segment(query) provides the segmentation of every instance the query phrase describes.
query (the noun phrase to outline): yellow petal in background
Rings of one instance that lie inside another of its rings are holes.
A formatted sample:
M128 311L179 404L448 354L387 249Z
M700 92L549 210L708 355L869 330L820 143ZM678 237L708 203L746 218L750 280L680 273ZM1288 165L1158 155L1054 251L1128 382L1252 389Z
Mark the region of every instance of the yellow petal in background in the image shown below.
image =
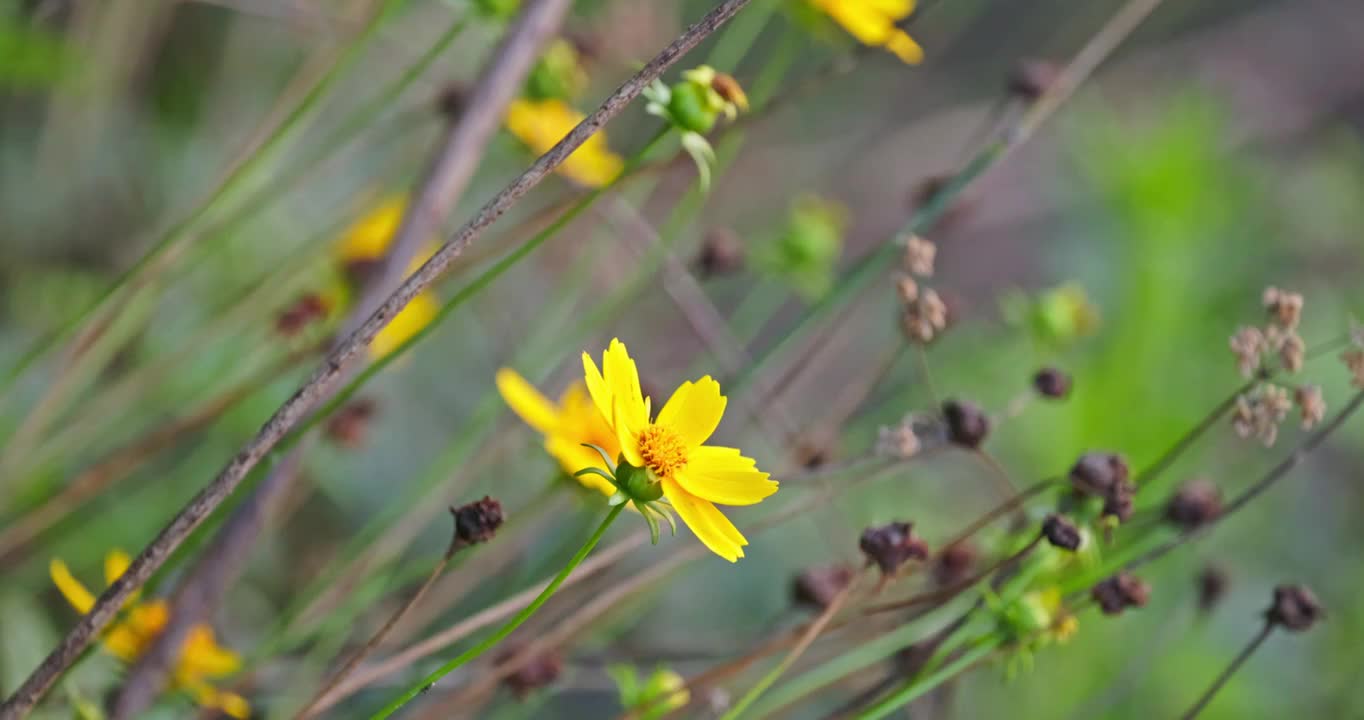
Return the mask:
M502 368L495 374L495 384L506 404L528 425L543 434L551 433L560 425L559 409L522 376L510 369Z
M336 249L338 259L345 263L378 260L384 256L402 220L406 207L406 198L402 196L392 196L376 206L347 229Z
M93 607L95 603L95 598L84 585L74 578L66 564L58 559L52 559L49 568L51 578L58 589L75 610L82 614L88 613Z
M428 292L424 292L414 297L405 308L398 313L376 336L370 344L370 356L376 359L386 357L409 339L414 336L431 323L439 313L441 305L435 296Z

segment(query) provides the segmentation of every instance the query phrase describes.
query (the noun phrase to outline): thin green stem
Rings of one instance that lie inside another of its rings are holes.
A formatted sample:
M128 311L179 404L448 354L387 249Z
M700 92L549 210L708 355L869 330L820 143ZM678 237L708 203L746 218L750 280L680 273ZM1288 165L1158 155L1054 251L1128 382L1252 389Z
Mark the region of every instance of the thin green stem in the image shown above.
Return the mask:
M937 687L946 681L965 671L994 652L1003 639L997 635L992 635L981 639L975 646L965 652L953 661L920 680L912 680L902 688L858 715L856 720L878 720Z
M527 619L543 606L598 543L626 505L621 504L612 508L595 531L558 574L534 600L487 639L441 666L372 716L370 720L381 720L390 716L417 696L424 692L449 673L486 652L508 636Z

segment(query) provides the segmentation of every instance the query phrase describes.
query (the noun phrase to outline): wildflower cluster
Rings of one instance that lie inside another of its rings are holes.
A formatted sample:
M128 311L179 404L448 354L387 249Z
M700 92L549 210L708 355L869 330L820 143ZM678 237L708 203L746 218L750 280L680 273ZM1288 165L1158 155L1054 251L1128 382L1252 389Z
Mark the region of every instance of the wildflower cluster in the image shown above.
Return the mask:
M1319 386L1301 384L1288 388L1269 381L1273 371L1268 358L1277 358L1280 368L1289 373L1297 373L1302 369L1305 358L1305 343L1297 332L1301 319L1304 301L1302 295L1270 286L1263 293L1262 300L1267 318L1264 326L1243 326L1230 338L1229 345L1236 358L1238 369L1242 376L1256 381L1251 389L1237 398L1232 418L1233 427L1239 436L1244 438L1255 437L1267 447L1275 444L1280 426L1294 406L1298 407L1302 429L1311 429L1324 418L1326 406Z

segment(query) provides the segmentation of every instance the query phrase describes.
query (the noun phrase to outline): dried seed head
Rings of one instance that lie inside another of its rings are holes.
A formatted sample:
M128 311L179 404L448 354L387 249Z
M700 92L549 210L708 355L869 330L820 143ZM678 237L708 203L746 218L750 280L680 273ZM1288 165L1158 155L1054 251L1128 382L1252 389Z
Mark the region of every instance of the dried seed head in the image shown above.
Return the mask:
M706 234L695 264L703 277L708 277L733 273L743 268L745 260L745 253L742 241L735 232L727 228L712 228Z
M1280 585L1274 589L1272 606L1265 613L1267 621L1291 631L1298 632L1307 630L1316 622L1324 618L1324 610L1312 592L1303 585Z
M1115 518L1120 522L1126 522L1131 518L1134 512L1134 503L1135 487L1128 481L1124 481L1115 485L1104 499L1105 501L1101 512L1102 516Z
M1295 332L1289 332L1284 336L1278 352L1284 369L1291 373L1297 373L1303 368L1306 348L1303 339Z
M856 571L851 567L842 564L810 568L799 574L793 582L791 590L792 600L795 605L817 610L824 610L832 603L837 594L847 587L854 577Z
M879 455L904 460L911 458L918 454L921 449L921 442L912 425L911 418L907 418L904 422L894 426L883 426L879 429L875 452Z
M736 106L740 109L746 110L748 106L748 99L741 85L733 76L717 71L711 81L711 87L723 100Z
M990 420L984 411L972 402L963 400L948 400L943 403L942 410L946 424L949 438L954 444L973 449L979 447L988 435L990 428Z
M1246 326L1239 329L1230 339L1229 345L1237 360L1238 370L1243 377L1252 378L1260 368L1262 354L1268 347L1264 334L1259 328Z
M978 556L978 551L974 545L965 539L943 548L936 556L933 568L933 575L936 582L942 586L953 586L963 581L969 576L976 564Z
M908 305L918 299L919 291L919 287L915 280L908 274L898 274L895 279L896 290L897 296L903 305Z
M903 259L904 269L912 274L924 277L933 276L937 245L915 234L911 234L905 241L905 251Z
M444 87L439 93L436 100L437 110L441 116L452 122L458 120L465 110L468 98L467 88L460 85L451 84Z
M1350 373L1352 386L1358 389L1364 389L1364 349L1358 348L1352 348L1342 353L1340 358Z
M1065 399L1070 392L1073 384L1071 376L1062 370L1052 367L1045 367L1036 372L1033 378L1033 386L1037 393L1044 397L1054 399Z
M1129 483L1129 467L1125 459L1120 454L1098 451L1084 453L1076 462L1068 474L1074 488L1086 494L1104 497L1108 496L1116 486Z
M555 682L562 673L564 663L562 657L557 652L549 651L534 656L519 664L513 672L506 676L503 682L518 699L525 697L534 691L548 686ZM515 645L499 656L498 663L504 663L515 658L525 649L525 645Z
M456 524L455 533L457 542L464 544L477 544L490 540L502 523L504 518L500 502L485 495L484 499L456 508L450 508Z
M1044 60L1024 60L1017 64L1007 77L1006 90L1013 96L1030 103L1035 101L1053 85L1061 75L1063 69L1058 64Z
M292 304L280 312L276 318L275 329L278 334L285 337L291 337L297 334L310 324L325 319L330 310L329 304L320 294L309 292L301 296Z
M1199 610L1205 614L1211 612L1220 602L1225 595L1230 583L1230 579L1226 571L1216 565L1208 565L1197 576L1198 600Z
M1309 430L1314 427L1324 419L1326 408L1321 387L1317 385L1298 386L1294 392L1294 401L1299 409L1301 420L1301 425L1304 430Z
M1042 534L1050 544L1063 550L1076 551L1080 546L1083 538L1079 528L1065 516L1053 513L1048 515L1045 519L1042 526Z
M1213 482L1200 478L1192 481L1181 488L1172 498L1166 508L1165 517L1168 522L1186 531L1191 531L1215 520L1221 515L1222 509L1221 491Z
M1288 393L1284 388L1268 383L1260 383L1250 393L1239 396L1232 417L1233 428L1241 438L1256 437L1267 447L1272 446L1277 439L1278 425L1283 422L1292 406Z
M906 303L902 317L902 323L905 334L913 341L923 344L931 342L948 324L948 308L937 292L930 288L924 288L918 292L914 299Z
M893 522L886 525L866 529L860 538L859 547L869 561L875 563L884 575L893 575L909 559L925 560L930 556L927 544L913 533L913 523Z
M818 433L803 436L796 445L793 451L796 463L802 468L809 470L815 470L828 464L835 454L836 438L825 433Z
M360 398L344 405L326 423L326 436L333 442L339 446L350 449L355 449L364 445L370 428L377 413L377 403L371 398Z
M1301 294L1290 292L1271 286L1265 289L1263 295L1263 304L1270 316L1271 321L1284 330L1294 330L1299 324L1304 301Z
M1091 596L1105 615L1116 615L1131 607L1139 608L1145 606L1149 598L1150 589L1148 584L1127 572L1122 572L1099 583L1092 588Z

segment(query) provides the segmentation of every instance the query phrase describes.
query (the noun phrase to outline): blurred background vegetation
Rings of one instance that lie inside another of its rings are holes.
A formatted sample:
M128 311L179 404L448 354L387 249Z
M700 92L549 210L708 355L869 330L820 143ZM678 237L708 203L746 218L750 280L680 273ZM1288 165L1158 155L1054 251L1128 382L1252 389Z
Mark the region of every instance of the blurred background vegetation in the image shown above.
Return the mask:
M369 0L3 0L0 4L0 431L0 525L11 531L97 467L99 491L58 510L36 535L0 547L0 688L11 692L76 619L48 578L49 559L62 558L93 587L109 548L141 549L312 370L325 327L284 338L278 316L302 295L332 283L336 239L380 200L410 190L444 125L438 99L470 85L505 24L477 2L412 0L368 36ZM792 0L757 0L733 24L683 62L730 71L754 97L754 117L712 138L725 166L702 196L688 160L654 164L467 303L412 352L364 387L365 425L307 449L303 479L213 620L220 641L247 658L240 688L263 717L287 716L309 698L337 653L381 624L449 542L445 507L493 494L508 512L508 530L439 583L384 647L398 649L520 591L559 568L599 518L599 498L569 486L533 434L503 408L490 379L510 365L555 397L577 373L578 354L617 336L629 342L650 385L664 389L702 373L727 374L668 284L691 279L752 357L777 344L856 259L888 239L925 197L925 184L963 165L990 131L1017 117L1005 81L1026 60L1064 61L1121 5L1116 2L954 0L931 3L912 24L927 60L911 67L884 53L866 53ZM1065 403L1034 402L991 434L990 450L1021 481L1060 475L1084 449L1114 449L1144 467L1241 383L1226 341L1238 325L1258 322L1262 287L1290 287L1307 297L1302 333L1310 345L1340 336L1364 306L1364 55L1364 6L1327 0L1214 0L1164 5L1047 127L966 192L928 236L939 245L936 281L954 324L927 352L935 388L1003 413L1042 365L1065 367L1077 384ZM1252 634L1274 584L1293 580L1313 586L1331 615L1324 628L1303 636L1276 635L1218 698L1205 718L1364 717L1358 644L1364 639L1359 427L1357 421L1245 513L1144 572L1155 590L1148 608L1113 619L1087 615L1070 643L1042 651L1027 673L990 664L957 682L950 717L1172 717L1184 708ZM801 621L788 596L791 578L814 563L858 562L856 535L866 526L905 518L930 542L947 537L997 499L988 470L965 452L930 456L885 479L840 488L835 500L751 538L748 556L735 567L711 556L687 564L584 629L565 647L559 680L519 701L506 689L467 713L480 717L613 717L620 705L608 665L667 666L689 676ZM870 453L879 429L934 401L899 329L891 283L882 282L823 336L806 370L760 408L766 425L732 409L719 433L781 479L807 465L848 463ZM579 0L565 28L590 78L578 104L585 111L711 5L698 0ZM1239 439L1224 422L1138 502L1141 507L1196 474L1243 488L1301 438L1292 421L1273 450ZM554 177L477 243L437 292L447 299L582 191ZM73 358L48 340L79 319L160 240L182 237L119 295L119 319ZM547 633L576 607L695 540L684 531L552 601L529 631ZM496 139L451 220L453 229L534 157L506 133ZM96 653L69 675L40 713L65 718L119 686L119 665ZM270 122L278 122L340 57L341 72L303 118L209 205L204 202ZM330 711L361 718L435 662L429 658ZM751 260L743 270L711 275L693 261L718 234L736 240ZM610 146L627 156L656 130L640 103L608 128ZM1209 563L1227 570L1231 592L1212 613L1198 613L1196 575ZM348 590L321 614L302 612L339 566L365 561ZM1348 376L1329 355L1306 368L1334 408L1348 395ZM109 470L110 456L200 412L206 418ZM790 712L816 718L854 694L857 679ZM167 589L208 534L201 530L154 584ZM428 48L436 60L399 94L384 96ZM810 227L811 202L839 208L826 226ZM814 490L792 481L772 501L778 508ZM192 706L168 695L157 717L184 717ZM923 706L915 717L949 717L946 705ZM726 688L741 695L757 676L746 675ZM660 241L676 262L655 263ZM740 527L763 512L736 510Z

